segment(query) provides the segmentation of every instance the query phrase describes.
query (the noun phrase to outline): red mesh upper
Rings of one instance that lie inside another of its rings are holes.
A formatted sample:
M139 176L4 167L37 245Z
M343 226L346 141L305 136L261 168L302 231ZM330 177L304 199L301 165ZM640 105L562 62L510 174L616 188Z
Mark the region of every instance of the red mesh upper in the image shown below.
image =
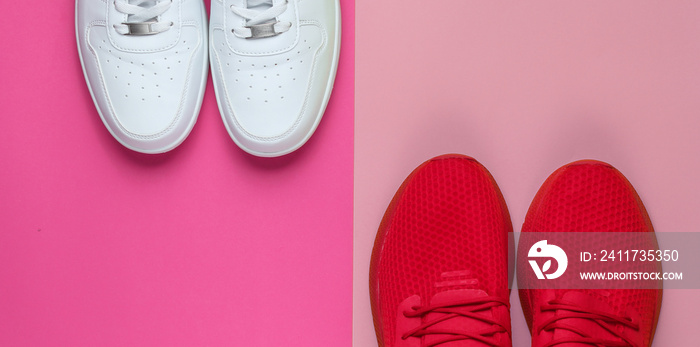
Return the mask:
M372 255L370 270L370 292L376 332L380 346L392 346L397 308L404 299L417 294L427 301L438 291L450 289L481 289L492 295L508 299L508 259L507 238L512 229L509 215L502 196L494 180L485 168L472 158L456 155L448 155L429 160L416 169L404 182L394 197L386 212L379 228ZM479 280L475 285L444 288L436 288L435 283L441 281L441 274L449 271L470 271L471 275L463 277Z
M639 197L631 185L622 174L610 165L595 161L580 161L565 166L559 169L548 178L538 192L531 205L522 228L523 233L532 232L649 232L649 238L638 238L635 245L615 245L615 240L593 237L587 234L575 242L584 243L590 250L615 249L658 249L652 226L646 211ZM634 309L642 315L641 328L644 336L644 347L651 344L661 302L662 290L622 289L613 289L600 296L601 290L581 290L604 301L619 315L623 315L626 309ZM519 292L523 309L528 325L532 330L533 314L538 306L543 304L542 296L546 289L520 290ZM519 246L518 263L518 271L525 271L530 268L523 262L523 249ZM554 290L558 299L566 290ZM524 233L521 237L521 244L527 237Z

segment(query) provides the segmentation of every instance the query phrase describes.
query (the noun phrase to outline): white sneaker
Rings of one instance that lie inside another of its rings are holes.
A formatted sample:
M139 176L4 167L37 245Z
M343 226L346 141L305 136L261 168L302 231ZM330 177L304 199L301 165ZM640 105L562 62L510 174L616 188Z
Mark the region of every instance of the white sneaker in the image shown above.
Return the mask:
M279 156L292 152L301 146L310 138L320 121L330 97L338 62L340 41L340 6L338 0L211 0L210 51L213 80L220 112L231 137L243 150L254 155L268 157Z
M87 83L98 111L105 125L113 136L127 148L144 153L159 153L169 151L181 143L193 128L201 106L208 71L206 15L202 0L76 0L76 32L80 57Z

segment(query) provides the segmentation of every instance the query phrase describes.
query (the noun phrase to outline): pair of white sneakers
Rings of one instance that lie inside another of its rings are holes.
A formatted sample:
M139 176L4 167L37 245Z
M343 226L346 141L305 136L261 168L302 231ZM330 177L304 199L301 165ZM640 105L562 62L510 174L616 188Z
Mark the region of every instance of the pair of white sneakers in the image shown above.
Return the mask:
M114 137L127 148L144 153L162 153L175 148L186 138L195 124L202 103L210 61L215 90L220 112L227 130L237 145L252 155L270 157L284 155L301 147L311 136L320 122L330 96L338 63L340 40L340 0L211 0L211 15L208 31L205 7L202 0L76 0L76 33L81 61L86 80L97 109L105 125Z

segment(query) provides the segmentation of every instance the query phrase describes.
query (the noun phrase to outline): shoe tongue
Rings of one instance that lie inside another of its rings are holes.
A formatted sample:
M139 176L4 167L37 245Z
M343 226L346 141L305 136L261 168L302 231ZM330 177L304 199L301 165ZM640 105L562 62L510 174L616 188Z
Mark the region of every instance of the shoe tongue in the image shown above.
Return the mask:
M260 11L265 10L273 6L273 1L271 0L246 0L247 8L251 9L262 10Z
M602 312L612 312L611 308L603 302L584 292L578 291L568 291L562 296L562 300L576 305L577 306L591 310ZM559 321L560 323L568 325L597 338L609 339L614 340L619 340L615 336L600 326L592 320L581 318L567 318ZM563 338L576 337L580 337L579 335L570 331L563 329L554 329L553 334L553 341ZM561 347L590 347L590 344L578 343L564 343L557 345ZM570 315L573 313L566 311L557 311L555 316Z
M138 5L138 6L146 9L154 6L157 5L158 1L154 0L149 0L151 1L145 1L139 4ZM129 0L127 1L131 4L137 4L138 2L139 1ZM147 19L143 21L145 22L150 21L155 21L155 17ZM134 15L128 15L127 21L131 21Z
M429 329L434 330L463 331L475 332L490 328L491 324L486 323L477 319L469 318L461 316L457 316L438 323L434 325ZM431 300L431 306L443 305L453 303L462 300L489 296L482 290L465 289L463 290L453 290L445 291L435 294ZM472 339L456 341L443 344L447 347L481 347L486 346L482 343ZM428 345L449 337L449 335L443 334L434 334L424 336L424 343ZM436 313L432 312L424 316L423 322L441 318L446 314L442 313ZM485 317L493 318L492 310L488 309L476 313ZM456 307L457 310L465 313L470 311L469 307Z
M246 0L246 4L248 9L255 10L261 13L269 9L273 6L273 0ZM277 22L275 18L270 19L256 24L265 24ZM247 22L250 23L250 21Z
M157 4L159 2L156 0L150 0L141 2L134 0L127 0L128 3L138 5L139 7L148 8L153 6Z

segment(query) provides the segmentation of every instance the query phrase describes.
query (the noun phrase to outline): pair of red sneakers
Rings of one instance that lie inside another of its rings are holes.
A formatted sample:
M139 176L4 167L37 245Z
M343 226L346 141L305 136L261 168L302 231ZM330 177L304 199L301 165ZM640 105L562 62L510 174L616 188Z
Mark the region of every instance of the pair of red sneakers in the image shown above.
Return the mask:
M378 230L370 265L370 297L379 347L430 347L512 346L510 319L509 288L509 244L512 240L512 224L503 196L490 173L474 159L459 155L446 155L431 159L415 169L403 183L391 202ZM520 299L532 337L532 346L542 347L631 346L651 346L659 313L662 291L658 289L519 289ZM521 232L654 232L649 218L636 192L621 173L608 164L595 161L579 161L560 168L542 185L528 212Z

